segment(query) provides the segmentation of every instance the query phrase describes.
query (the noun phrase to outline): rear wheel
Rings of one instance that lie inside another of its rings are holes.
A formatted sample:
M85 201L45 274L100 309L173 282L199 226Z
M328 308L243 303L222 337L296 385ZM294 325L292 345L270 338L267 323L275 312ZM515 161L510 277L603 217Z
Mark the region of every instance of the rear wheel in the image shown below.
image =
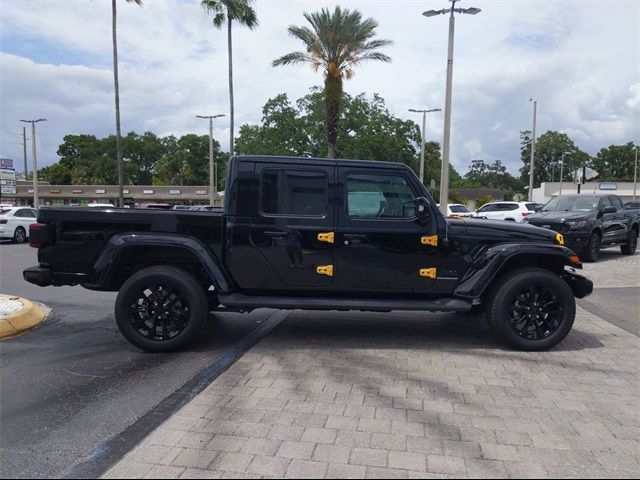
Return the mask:
M596 262L599 257L600 248L601 244L601 238L598 232L593 232L587 244L584 249L583 258L585 262Z
M19 226L20 227L17 227L14 233L13 239L16 243L20 244L24 243L27 239L27 235L26 231L23 227Z
M187 346L195 336L208 315L208 300L205 290L193 275L177 267L162 265L145 268L131 276L122 286L117 297L115 307L116 322L121 332L133 345L150 352L163 352L180 350Z
M532 351L546 350L560 343L569 333L573 325L575 317L575 299L569 286L556 274L547 270L535 268L524 268L507 273L495 287L495 294L490 297L487 307L487 320L491 329L503 342L516 349Z
M620 247L622 254L627 255L633 255L635 252L637 247L638 233L636 230L630 230L627 240L626 244Z

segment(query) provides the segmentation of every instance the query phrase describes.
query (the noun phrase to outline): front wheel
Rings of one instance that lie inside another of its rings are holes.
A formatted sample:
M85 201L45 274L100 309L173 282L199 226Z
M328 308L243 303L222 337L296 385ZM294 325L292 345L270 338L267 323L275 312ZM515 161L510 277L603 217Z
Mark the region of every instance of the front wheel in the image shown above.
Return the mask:
M598 260L600 251L601 243L601 239L600 235L595 231L591 236L587 244L584 249L583 258L585 262L595 262Z
M148 352L165 352L183 349L191 342L208 316L208 300L205 290L194 276L182 269L172 266L160 265L146 268L134 274L123 284L116 299L115 314L117 325L122 334L135 346Z
M638 233L634 230L630 230L627 240L626 244L621 246L621 253L625 255L633 255L635 252L637 247Z
M509 272L500 279L487 305L487 320L491 330L505 343L518 350L537 351L546 350L560 343L569 333L573 325L575 317L575 299L572 291L563 279L551 271L535 268L526 268Z

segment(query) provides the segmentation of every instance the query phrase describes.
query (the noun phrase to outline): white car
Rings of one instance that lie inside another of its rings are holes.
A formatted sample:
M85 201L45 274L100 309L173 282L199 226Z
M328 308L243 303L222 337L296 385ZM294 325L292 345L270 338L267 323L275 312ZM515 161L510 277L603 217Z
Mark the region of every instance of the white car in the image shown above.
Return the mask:
M473 217L482 218L493 220L502 220L519 222L523 222L525 217L531 214L535 213L538 204L531 202L500 201L485 204L474 212Z
M29 226L36 222L37 214L37 210L29 207L0 207L0 239L11 239L17 243L23 243L27 240L29 232Z
M453 204L447 204L447 217L472 217L473 213L464 205L455 203ZM440 208L440 204L437 204L438 209Z

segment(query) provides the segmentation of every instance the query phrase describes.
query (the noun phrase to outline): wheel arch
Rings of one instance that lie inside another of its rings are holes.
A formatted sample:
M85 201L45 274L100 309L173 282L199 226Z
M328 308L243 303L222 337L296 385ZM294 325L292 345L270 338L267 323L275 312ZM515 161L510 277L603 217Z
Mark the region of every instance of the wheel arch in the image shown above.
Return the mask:
M454 291L455 295L476 299L484 297L494 284L506 273L514 270L528 267L548 270L560 276L564 271L565 266L578 266L570 261L570 257L576 254L566 247L551 245L533 245L514 244L512 245L501 245L489 248L477 256Z
M117 291L128 278L140 269L155 265L171 265L180 267L191 273L207 287L212 284L219 291L228 291L229 283L221 268L219 261L203 242L194 238L171 234L137 234L129 233L116 235L108 241L95 263L90 274L90 282L85 287L103 290Z

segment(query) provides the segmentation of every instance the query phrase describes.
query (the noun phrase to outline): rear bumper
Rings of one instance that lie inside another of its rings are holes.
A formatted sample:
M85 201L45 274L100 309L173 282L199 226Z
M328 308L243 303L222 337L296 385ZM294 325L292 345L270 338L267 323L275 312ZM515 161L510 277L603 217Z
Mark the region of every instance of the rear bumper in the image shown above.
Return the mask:
M34 266L28 268L23 271L23 276L24 280L28 282L42 287L49 286L53 284L53 278L52 274L51 269L47 267L38 266Z
M575 297L578 298L583 298L591 294L593 290L593 282L587 278L574 272L574 269L570 268L566 268L562 276L562 277L572 290Z

